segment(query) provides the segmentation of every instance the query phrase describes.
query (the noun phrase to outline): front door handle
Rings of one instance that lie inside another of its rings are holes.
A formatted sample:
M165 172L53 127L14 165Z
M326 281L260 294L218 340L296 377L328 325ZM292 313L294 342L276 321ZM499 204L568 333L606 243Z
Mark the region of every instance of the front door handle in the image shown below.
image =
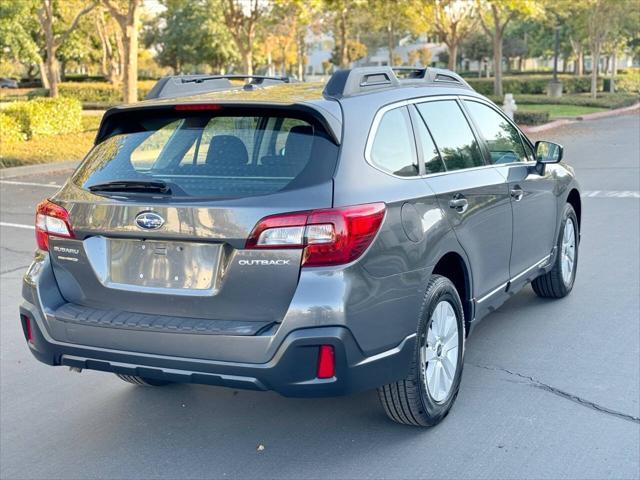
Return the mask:
M510 194L512 198L516 201L520 201L523 198L524 192L521 188L517 187L515 187L510 190Z
M456 209L459 213L464 213L468 207L468 202L466 198L462 197L457 197L450 200L449 203L450 208Z

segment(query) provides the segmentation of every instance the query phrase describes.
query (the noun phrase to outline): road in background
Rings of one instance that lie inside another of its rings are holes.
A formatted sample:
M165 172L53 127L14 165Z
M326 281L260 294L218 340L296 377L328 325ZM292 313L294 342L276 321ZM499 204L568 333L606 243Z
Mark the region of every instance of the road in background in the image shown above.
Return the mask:
M29 478L469 478L638 478L640 474L640 299L640 118L637 114L573 124L535 137L558 141L566 146L566 161L575 168L586 195L583 201L583 233L577 279L572 295L560 301L538 299L529 286L480 324L467 343L464 377L456 406L442 424L429 430L396 425L385 418L374 391L335 399L288 399L272 394L193 385L176 385L160 388L139 388L120 381L113 375L88 371L79 374L39 364L27 350L19 324L20 280L35 247L33 225L34 205L56 188L0 182L0 278L1 300L0 387L0 478ZM62 184L65 175L19 177L13 182ZM2 224L27 225L22 228Z

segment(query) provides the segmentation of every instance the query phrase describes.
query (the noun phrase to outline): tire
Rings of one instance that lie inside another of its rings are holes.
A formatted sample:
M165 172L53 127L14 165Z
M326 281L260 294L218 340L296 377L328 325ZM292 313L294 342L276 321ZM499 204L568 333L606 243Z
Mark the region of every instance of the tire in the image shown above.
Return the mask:
M568 295L572 290L575 280L577 268L579 247L579 228L576 214L572 206L567 203L563 209L561 225L556 245L557 249L556 256L553 267L549 272L538 277L532 281L532 287L537 296L544 298L562 298ZM571 225L573 228L573 257L570 261L571 270L567 276L567 259L569 258L565 253L566 240L565 236L570 228Z
M433 275L427 286L418 321L416 345L412 359L408 377L400 381L378 388L379 399L388 417L397 423L427 427L434 426L444 419L449 412L457 396L462 372L465 335L464 327L465 323L462 304L453 283L446 277ZM447 377L442 377L442 381L447 382L446 378L452 378L451 384L445 395L436 386L428 387L425 379L429 378L433 379L433 373L440 368L440 375L446 375L444 366L447 360L443 357L456 359L455 371ZM449 327L456 325L457 341L454 341L454 334L442 336L451 339L443 344L436 336L435 330L439 323L436 307L443 308L450 314L446 316ZM423 361L424 355L431 355L433 360ZM450 357L448 352L456 353ZM455 313L455 320L450 316ZM441 345L438 352L436 346ZM432 372L431 376L426 372ZM445 352L448 345L449 349Z
M119 374L114 374L119 378L124 381L138 386L162 386L170 384L171 382L143 377L131 375Z

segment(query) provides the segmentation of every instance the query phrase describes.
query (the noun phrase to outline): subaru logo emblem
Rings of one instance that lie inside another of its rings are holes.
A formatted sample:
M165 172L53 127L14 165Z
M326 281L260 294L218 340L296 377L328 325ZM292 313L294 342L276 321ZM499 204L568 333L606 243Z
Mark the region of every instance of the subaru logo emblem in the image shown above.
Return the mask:
M148 212L142 212L137 215L135 219L135 222L138 227L147 230L152 230L157 229L163 226L165 222L164 218L158 214L154 212L146 211Z

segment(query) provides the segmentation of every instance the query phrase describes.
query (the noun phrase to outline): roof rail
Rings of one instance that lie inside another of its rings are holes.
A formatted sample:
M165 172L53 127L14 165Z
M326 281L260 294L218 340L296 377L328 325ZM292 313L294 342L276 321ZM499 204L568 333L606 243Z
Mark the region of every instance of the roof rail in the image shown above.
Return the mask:
M242 88L247 89L253 89L281 83L291 83L297 81L289 77L279 77L248 75L214 75L199 74L195 75L183 75L161 77L147 95L145 99L155 99L194 95L217 91ZM232 84L231 80L249 80L242 86Z
M381 89L394 88L411 85L446 83L459 86L465 88L472 89L468 83L457 73L443 69L427 67L423 68L413 67L359 67L336 71L331 77L324 88L324 94L330 97L344 97Z

